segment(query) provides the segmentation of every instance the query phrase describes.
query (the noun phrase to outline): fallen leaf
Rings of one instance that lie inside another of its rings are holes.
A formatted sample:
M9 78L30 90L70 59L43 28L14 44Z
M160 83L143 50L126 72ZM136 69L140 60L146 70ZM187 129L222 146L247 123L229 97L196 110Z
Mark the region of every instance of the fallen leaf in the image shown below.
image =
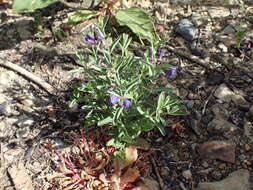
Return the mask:
M143 177L145 178L141 178L143 182L148 189L155 190L160 190L160 187L158 182L151 178ZM145 188L144 190L146 190Z
M136 179L140 177L140 171L138 169L134 168L128 168L128 169L121 177L121 182L126 183L131 183L135 181L136 181Z
M141 138L136 138L133 144L130 145L133 146L137 148L138 149L148 150L150 147L150 145L145 139Z
M184 131L184 127L180 124L182 123L178 122L173 124L172 125L171 127L173 131L175 131L178 135L182 135L180 134Z
M232 143L228 141L210 141L200 145L197 149L197 151L201 158L210 159L217 159L225 161L232 163L235 163L235 145Z
M133 146L128 146L130 147L126 147L125 150L125 159L118 159L119 165L120 170L121 170L128 166L132 164L137 160L138 156L137 148Z
M16 165L17 164L13 164L9 169L8 167L8 172L15 186L15 189L18 190L26 189L27 190L32 190L34 189L32 183L32 181L30 177L26 171L26 169L23 163L19 163Z
M138 186L131 189L132 190L153 190L148 187L144 185L140 185L142 186Z

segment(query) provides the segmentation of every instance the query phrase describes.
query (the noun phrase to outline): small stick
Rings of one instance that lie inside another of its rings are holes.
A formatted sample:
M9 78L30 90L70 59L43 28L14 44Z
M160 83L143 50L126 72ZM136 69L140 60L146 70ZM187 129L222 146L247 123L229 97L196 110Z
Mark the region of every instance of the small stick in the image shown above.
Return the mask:
M28 71L20 66L6 60L0 58L0 66L4 67L8 69L10 69L22 75L28 79L35 83L45 90L50 94L55 95L56 93L56 89L48 83L43 80L42 79L38 77L34 74Z
M155 172L157 176L158 180L161 190L164 190L165 188L164 182L163 181L159 173L159 171L157 167L156 163L153 157L150 157L150 159L152 163L152 164L154 167Z
M166 45L165 48L166 48L170 51L191 61L197 63L203 67L209 70L211 69L208 63L202 60L195 56L181 51L176 49L173 47Z

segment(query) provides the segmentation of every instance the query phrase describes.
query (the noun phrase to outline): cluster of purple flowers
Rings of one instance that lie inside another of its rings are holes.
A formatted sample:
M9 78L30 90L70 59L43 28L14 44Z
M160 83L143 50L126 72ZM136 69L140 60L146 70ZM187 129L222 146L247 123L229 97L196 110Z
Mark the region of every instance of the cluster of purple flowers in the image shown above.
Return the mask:
M167 78L172 78L177 72L177 68L173 67L165 70L165 74ZM159 54L159 56L158 60L162 60L163 57L165 53L165 50L164 49L160 49Z
M84 37L85 42L92 45L96 45L97 43L97 42L94 37L88 34L85 34ZM101 30L97 27L95 29L96 38L99 40L101 40L105 38L105 37Z
M115 95L111 95L109 98L109 104L113 105L119 102L120 101L120 97L119 97ZM127 108L131 106L132 106L132 102L128 99L126 97L123 101L122 107Z

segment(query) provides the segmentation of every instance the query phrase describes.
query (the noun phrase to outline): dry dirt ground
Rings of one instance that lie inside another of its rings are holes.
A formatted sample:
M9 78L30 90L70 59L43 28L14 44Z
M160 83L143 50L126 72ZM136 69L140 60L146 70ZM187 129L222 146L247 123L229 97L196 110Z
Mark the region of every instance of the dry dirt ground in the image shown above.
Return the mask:
M159 35L164 39L170 40L162 46L166 49L164 60L178 67L176 79L164 81L184 102L189 112L186 116L173 117L167 128L167 136L161 136L157 130L144 135L153 150L152 161L147 161L149 175L164 189L201 190L252 190L253 163L253 6L250 2L243 4L233 0L231 4L219 3L215 1L194 2L186 1L161 1L152 2L146 1L129 2L129 5L137 5L142 7L155 19L155 27ZM79 73L68 72L79 67L78 62L74 54L75 49L85 50L85 45L82 38L82 32L90 26L93 21L82 23L72 28L70 33L61 39L50 32L50 26L56 29L60 27L70 10L60 4L51 5L49 9L44 9L31 13L17 15L12 13L9 4L0 2L0 161L0 189L11 190L56 189L53 182L47 178L55 172L59 172L59 157L46 147L48 141L57 149L61 151L68 151L74 144L69 138L69 134L78 134L82 127L83 111L77 108L72 109L68 107L72 91L77 84L83 80L85 74ZM54 95L50 94L29 79L10 69L2 67L1 63L8 61L23 68L49 83L55 89ZM195 49L191 49L192 44L176 33L175 29L181 20L186 18L193 23L198 32L198 41ZM34 24L34 14L40 12L47 27L38 32ZM77 1L71 3L79 5Z

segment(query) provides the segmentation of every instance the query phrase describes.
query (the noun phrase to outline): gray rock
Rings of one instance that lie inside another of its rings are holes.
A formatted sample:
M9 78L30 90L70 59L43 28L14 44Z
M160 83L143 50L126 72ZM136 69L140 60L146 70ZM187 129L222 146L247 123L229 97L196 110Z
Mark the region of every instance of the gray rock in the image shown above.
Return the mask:
M190 180L192 179L192 174L190 170L186 170L182 172L182 175L185 179Z
M29 135L29 131L30 133L29 127L22 127L24 128L19 128L16 132L16 136L19 138L27 138Z
M230 10L227 8L219 6L221 7L216 6L218 7L209 7L208 12L211 18L213 19L217 19L226 17L230 15Z
M219 99L223 102L225 102L229 103L231 101L232 97L233 93L234 95L233 91L230 90L225 84L221 84L216 90L214 94L215 97Z
M217 116L207 125L207 129L209 133L213 134L217 134L222 135L227 138L233 137L237 132L237 127L233 124L220 117L217 117Z
M253 105L252 105L249 110L249 113L252 118L253 116Z
M28 125L28 127L33 125L34 123L34 119L26 116L22 116L17 122L16 124L21 128L27 127Z
M0 94L0 115L10 116L12 113L13 112L10 104L10 98L9 98L3 94Z
M233 94L231 97L233 102L238 106L244 108L249 109L250 107L250 106L249 102L246 101L242 95L237 94Z
M226 178L221 181L217 182L209 182L199 183L199 184L196 189L197 190L228 190L229 187L229 190L250 190L251 185L249 180L250 176L249 171L244 169L240 169L232 173Z
M199 121L195 119L191 119L190 128L191 126L191 128L195 133L196 134L199 136L201 135L201 132L199 126L198 127Z
M15 77L17 77L15 73L11 71L8 71L4 69L0 68L0 92L10 85L15 81ZM0 100L1 102L1 97Z
M176 32L179 34L185 39L189 41L192 41L198 37L197 31L196 27L195 29L193 25L188 19L184 19L182 20L181 20L177 28L176 27Z
M249 121L245 119L244 120L244 135L250 139L252 143L253 141L253 136L251 132L252 130L253 132L253 124Z

